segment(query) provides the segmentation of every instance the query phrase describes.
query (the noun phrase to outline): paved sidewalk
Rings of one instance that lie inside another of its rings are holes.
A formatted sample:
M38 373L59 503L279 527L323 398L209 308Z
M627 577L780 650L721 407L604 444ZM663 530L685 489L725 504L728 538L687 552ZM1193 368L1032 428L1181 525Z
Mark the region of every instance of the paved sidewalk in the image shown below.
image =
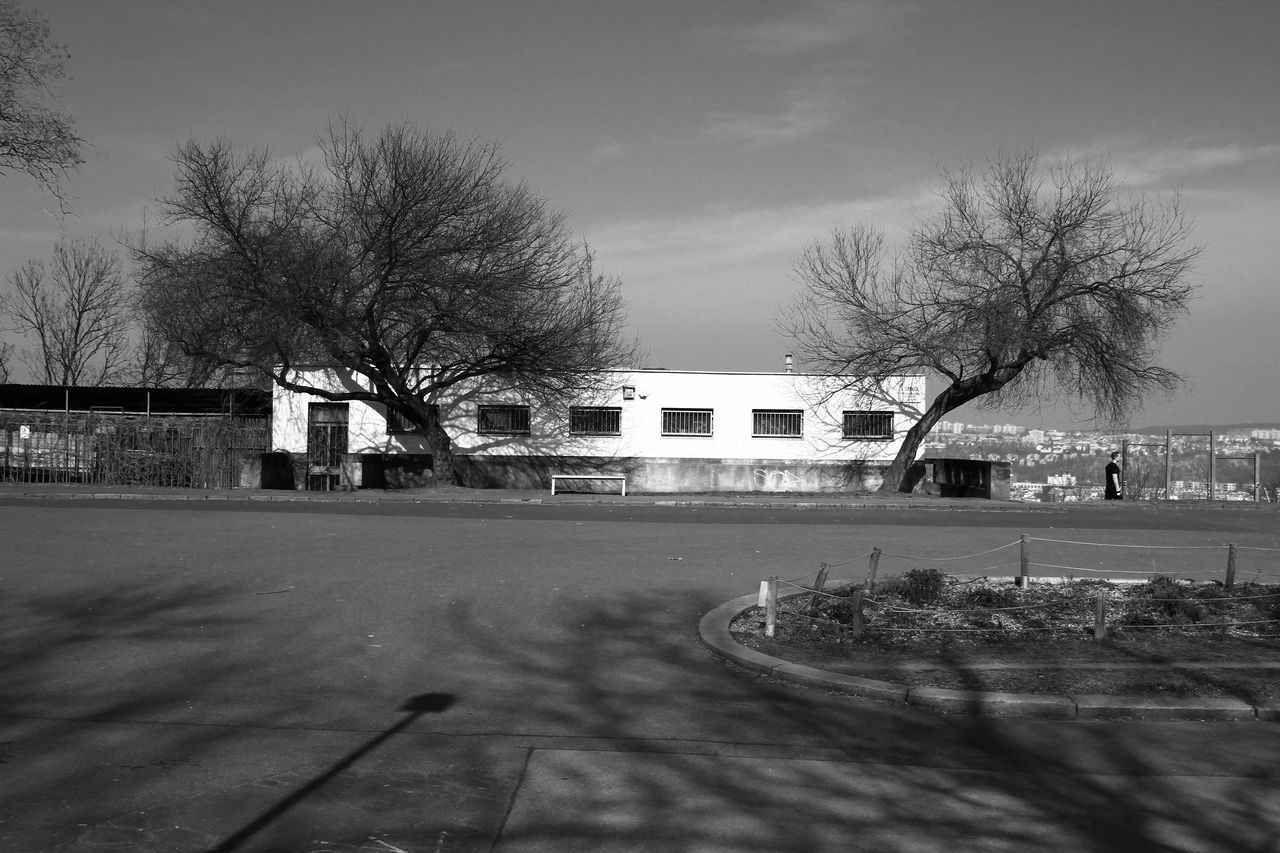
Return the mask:
M266 501L348 503L449 503L616 504L623 505L806 508L911 509L978 509L988 511L1056 511L1062 506L974 498L956 499L913 494L851 493L847 494L805 493L696 494L670 494L632 493L624 496L602 492L559 492L555 496L545 489L480 489L451 486L405 490L366 490L323 492L252 489L191 489L82 484L0 483L0 497L43 499L100 499L198 501Z

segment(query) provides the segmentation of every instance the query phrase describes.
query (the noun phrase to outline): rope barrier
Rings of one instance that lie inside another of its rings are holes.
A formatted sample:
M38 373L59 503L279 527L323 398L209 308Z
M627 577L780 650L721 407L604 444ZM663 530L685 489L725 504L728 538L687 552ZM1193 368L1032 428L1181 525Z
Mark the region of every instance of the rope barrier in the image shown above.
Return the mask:
M866 553L853 558L847 561L839 563L830 563L826 564L829 569L840 568L870 557L873 552L866 552ZM816 574L821 570L820 568L785 582L792 583Z
M863 554L841 563L828 564L828 568L840 568L868 558L872 555L873 552L867 552Z
M1156 570L1155 551L1219 551L1225 547L1229 551L1226 585L1230 586L1236 574L1236 553L1240 551L1280 552L1280 548L1228 545L1192 546L1142 545L1110 543L1023 536L1018 540L976 553L949 557L934 557L883 552L878 548L837 563L825 563L818 569L789 580L774 580L775 586L782 585L799 591L791 600L809 596L857 602L862 583L846 582L833 593L800 583L832 569L846 567L871 557L868 580L873 580L880 557L935 563L952 563L992 554L1017 546L1023 547L1020 562L973 568L958 567L949 575L982 575L964 583L974 583L995 572L1009 572L1024 578L1034 577L1028 572L1032 568L1089 576L1135 575L1140 578L1218 575L1219 571L1207 569ZM1031 541L1085 547L1139 549L1146 551L1149 570L1096 568L1031 562L1025 546ZM996 619L1003 613L1058 608L1076 609L1082 604L1101 600L1098 596L1086 595L1056 601L1000 607L972 608L940 611L935 608L908 608L867 597L860 598L864 607L879 608L884 617L945 613L962 618L986 617ZM1054 631L1076 631L1081 625L1014 627L991 625L981 627L953 627L931 626L895 627L862 623L861 631L972 633ZM1228 602L1243 602L1280 598L1280 592L1245 596L1127 599L1115 613L1129 615L1141 613L1150 606L1177 603L1194 605ZM1147 625L1117 624L1116 629L1211 627L1230 629L1235 627L1280 624L1280 618L1254 621L1189 623L1184 625ZM853 626L790 609L784 613L810 622L831 625L843 631ZM1261 578L1262 568L1254 568L1243 573L1251 578ZM850 595L850 587L860 588Z
M1225 545L1201 546L1173 546L1124 544L1055 539L1044 537L1026 537L1025 541L1079 546L1155 550L1194 551L1211 551L1229 547ZM881 552L882 557L906 560L930 562L954 562L991 554L1021 544L1020 540L972 554L948 557L931 557ZM1031 563L1034 566L1065 571L1097 574L1164 575L1170 572L1114 569L1109 570L1051 564ZM841 562L826 564L829 569L846 567L871 557L876 552L870 551ZM1014 564L1000 564L977 569L961 570L966 574L972 574L1014 568ZM1280 548L1272 548L1256 546L1236 546L1241 551L1280 552ZM1211 570L1181 570L1174 574L1215 575L1219 573ZM816 574L820 569L785 581L792 584ZM1260 577L1261 570L1255 570L1252 574Z
M1223 545L1213 546L1185 546L1134 545L1051 539L1036 537L1028 537L1027 541L1036 541L1053 543L1085 546L1158 550L1177 550L1181 551L1198 550L1219 550L1228 546Z
M1014 546L1020 545L1020 540L985 551L973 554L953 557L929 557L894 554L886 552L882 552L882 556L901 559L942 562L966 559L989 554Z
M1238 626L1280 623L1280 620L1265 620L1238 622L1208 623L1195 623L1160 625L1119 624L1112 627L1119 630L1160 629L1209 628L1231 629Z
M1018 568L1017 564L1001 564L977 569L962 569L961 571L966 574L974 574L981 573L978 577L968 582L973 582L987 576L987 574L996 570L1013 569Z
M779 585L786 585L810 594L815 594L831 598L848 598L844 596L822 590L817 590L813 588L801 586L787 581L779 580Z

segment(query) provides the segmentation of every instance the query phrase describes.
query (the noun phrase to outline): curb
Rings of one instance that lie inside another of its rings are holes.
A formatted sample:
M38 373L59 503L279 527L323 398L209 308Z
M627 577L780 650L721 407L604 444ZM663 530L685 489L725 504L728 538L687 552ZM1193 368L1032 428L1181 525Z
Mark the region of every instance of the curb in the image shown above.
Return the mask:
M930 511L1032 512L1062 512L1057 508L1044 508L1031 504L980 501L966 502L919 502L872 500L790 499L707 497L676 498L668 494L640 495L621 498L617 496L580 494L564 497L513 497L499 488L491 495L450 494L441 496L384 494L332 493L289 491L266 493L260 490L223 490L215 492L200 490L164 492L110 492L75 490L28 490L0 488L0 499L114 501L248 502L339 503L358 505L455 503L461 504L558 506L566 505L651 506L669 508L727 508L750 509Z
M1230 697L1188 697L1032 694L919 687L834 672L789 662L737 643L728 629L734 618L758 604L758 593L732 599L706 613L698 623L701 640L714 654L753 672L804 686L831 691L862 699L874 699L937 711L989 716L1084 720L1142 719L1152 721L1280 721L1280 704L1253 705Z

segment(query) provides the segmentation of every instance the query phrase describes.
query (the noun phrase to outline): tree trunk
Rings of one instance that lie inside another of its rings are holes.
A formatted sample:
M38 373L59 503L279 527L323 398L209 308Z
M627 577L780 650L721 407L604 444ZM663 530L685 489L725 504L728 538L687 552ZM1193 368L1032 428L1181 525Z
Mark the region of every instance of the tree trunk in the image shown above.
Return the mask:
M911 471L919 448L928 434L945 413L955 406L947 406L946 393L944 391L922 415L919 421L907 431L897 454L885 472L879 492L891 492L910 493L918 482L922 472Z
M463 485L455 467L455 458L452 448L452 440L433 413L429 418L425 435L429 447L432 453L432 467L436 485Z

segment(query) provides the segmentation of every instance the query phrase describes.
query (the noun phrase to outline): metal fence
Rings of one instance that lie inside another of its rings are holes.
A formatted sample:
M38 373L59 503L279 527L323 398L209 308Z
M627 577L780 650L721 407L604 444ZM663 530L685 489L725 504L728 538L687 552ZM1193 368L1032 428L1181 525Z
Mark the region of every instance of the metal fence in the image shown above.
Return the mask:
M269 443L269 417L259 416L242 417L225 414L176 414L150 415L138 413L30 410L0 409L0 479L9 482L77 483L198 488L234 488L238 485L242 457L267 451Z

